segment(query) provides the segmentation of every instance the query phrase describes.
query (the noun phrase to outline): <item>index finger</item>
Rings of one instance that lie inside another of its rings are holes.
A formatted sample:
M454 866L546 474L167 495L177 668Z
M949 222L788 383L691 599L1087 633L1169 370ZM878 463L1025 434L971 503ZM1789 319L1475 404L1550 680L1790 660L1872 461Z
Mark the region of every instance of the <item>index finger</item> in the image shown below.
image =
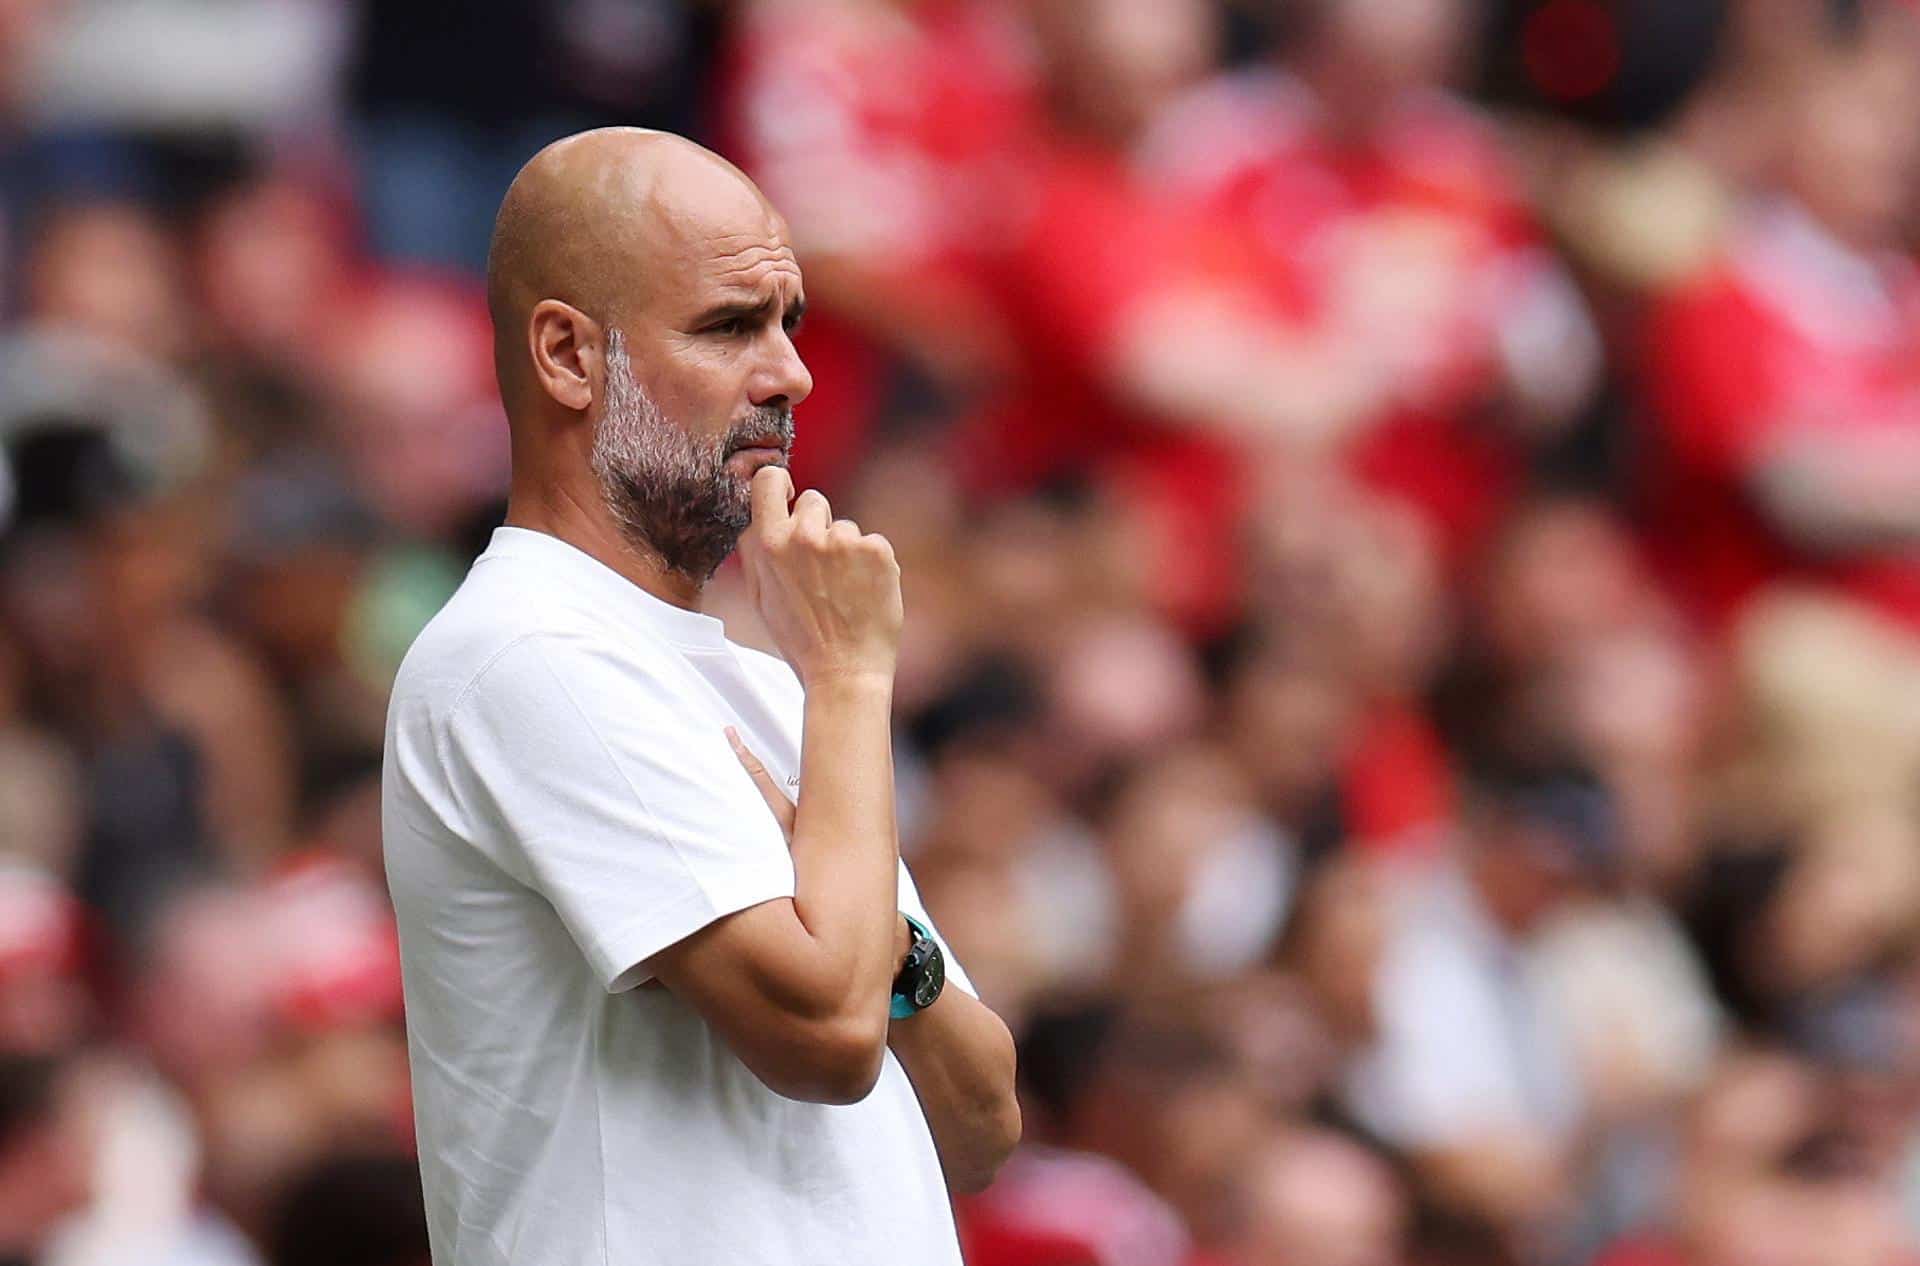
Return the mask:
M750 494L752 520L757 526L782 522L789 516L788 507L795 494L791 476L783 466L770 465L760 468L753 476Z

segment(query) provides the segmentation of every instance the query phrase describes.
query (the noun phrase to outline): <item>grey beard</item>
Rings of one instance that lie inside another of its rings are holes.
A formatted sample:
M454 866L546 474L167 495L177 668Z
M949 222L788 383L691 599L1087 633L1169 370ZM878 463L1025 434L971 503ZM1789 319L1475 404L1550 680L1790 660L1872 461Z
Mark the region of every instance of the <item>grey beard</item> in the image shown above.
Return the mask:
M670 422L634 379L620 331L609 331L604 409L596 429L590 462L605 504L630 543L675 573L703 585L735 547L751 520L749 483L725 469L726 459L747 440L778 435L784 449L792 444L793 422L790 409L762 407L721 435L705 440Z

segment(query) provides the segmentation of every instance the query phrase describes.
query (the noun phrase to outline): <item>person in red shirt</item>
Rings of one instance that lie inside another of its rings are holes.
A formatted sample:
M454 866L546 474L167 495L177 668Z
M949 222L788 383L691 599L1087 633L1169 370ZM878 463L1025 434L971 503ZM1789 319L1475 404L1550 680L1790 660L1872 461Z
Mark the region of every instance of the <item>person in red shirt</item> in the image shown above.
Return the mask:
M1022 494L1061 480L1093 480L1139 508L1159 607L1200 635L1221 627L1234 612L1238 583L1236 537L1256 464L1287 445L1314 447L1372 408L1383 376L1372 367L1380 344L1330 349L1289 321L1282 298L1245 277L1250 246L1224 215L1167 200L1133 168L1133 151L1157 109L1212 66L1215 13L1197 0L1046 0L1012 10L985 0L934 0L912 5L865 0L807 0L749 10L741 42L736 152L791 212L796 238L816 277L808 357L903 352L976 402L955 435L953 455L976 500ZM872 362L858 421L841 404L812 402L795 459L818 479L856 453L874 422L884 369Z
M964 390L997 370L1007 338L978 284L979 260L990 241L1008 156L1031 125L1036 106L1030 53L1017 7L1000 0L757 0L741 7L721 76L721 148L739 162L783 209L808 271L811 310L797 342L818 382L792 455L796 480L831 490L861 456L884 407L897 357L951 390Z
M1012 339L1006 368L959 438L960 469L976 497L1016 494L1062 479L1089 479L1121 495L1139 513L1158 605L1195 633L1218 629L1238 603L1238 532L1263 463L1303 460L1370 407L1379 377L1358 349L1331 349L1291 321L1283 299L1247 277L1250 243L1226 216L1170 199L1134 166L1135 149L1158 109L1207 70L1214 54L1214 13L1196 0L1044 0L1031 8L1048 110L1045 122L1018 151L1001 198L994 249L981 274Z
M1480 541L1519 484L1526 442L1572 419L1598 382L1598 341L1577 291L1545 248L1492 127L1445 90L1469 23L1460 0L1314 0L1291 8L1285 63L1216 77L1168 110L1142 145L1141 165L1178 198L1236 217L1254 241L1253 267L1272 294L1285 295L1296 318L1332 344L1365 349L1388 383L1344 445L1344 458L1363 482L1408 501L1425 514L1452 559Z
M1920 167L1920 151L1909 125L1920 105L1911 45L1864 43L1823 55L1797 82L1776 178L1711 268L1658 301L1646 330L1648 536L1654 554L1679 597L1708 628L1726 629L1762 587L1786 580L1842 596L1912 631L1920 631L1920 277L1898 246Z

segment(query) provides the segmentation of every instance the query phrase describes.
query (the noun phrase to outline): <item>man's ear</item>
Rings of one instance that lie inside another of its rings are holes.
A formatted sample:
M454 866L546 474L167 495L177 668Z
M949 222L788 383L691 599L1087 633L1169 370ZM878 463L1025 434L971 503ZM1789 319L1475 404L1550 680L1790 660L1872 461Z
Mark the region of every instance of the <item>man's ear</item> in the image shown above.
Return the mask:
M596 384L603 368L602 330L600 324L561 300L547 299L536 304L529 317L528 332L534 376L541 389L566 408L584 412L593 401Z

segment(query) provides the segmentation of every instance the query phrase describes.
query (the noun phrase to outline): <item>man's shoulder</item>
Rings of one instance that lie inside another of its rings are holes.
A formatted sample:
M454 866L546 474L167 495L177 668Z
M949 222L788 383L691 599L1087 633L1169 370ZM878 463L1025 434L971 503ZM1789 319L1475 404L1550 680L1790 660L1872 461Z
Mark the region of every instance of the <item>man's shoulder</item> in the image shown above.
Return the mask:
M500 567L483 559L448 602L421 631L403 659L394 684L394 698L430 702L447 708L488 683L508 685L532 668L563 670L568 661L584 655L613 660L637 675L662 660L651 652L653 639L647 629L625 629L565 587L542 584L535 569Z

